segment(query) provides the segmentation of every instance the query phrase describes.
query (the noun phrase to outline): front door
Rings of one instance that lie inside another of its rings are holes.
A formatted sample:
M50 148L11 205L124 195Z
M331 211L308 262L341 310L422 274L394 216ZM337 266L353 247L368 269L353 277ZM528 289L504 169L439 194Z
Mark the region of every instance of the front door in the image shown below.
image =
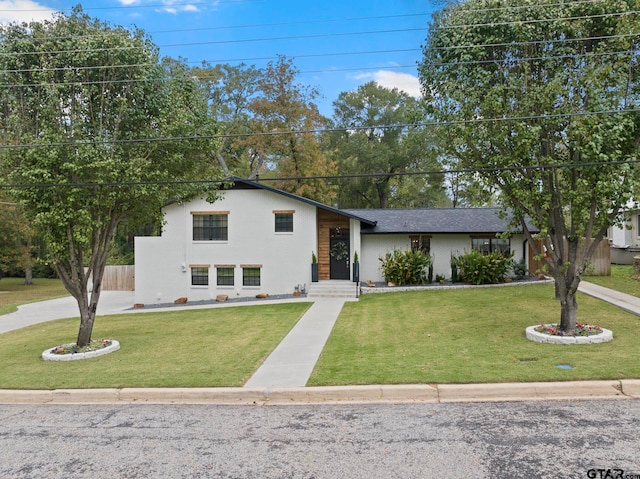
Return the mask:
M349 230L341 228L332 228L330 232L330 279L337 279L346 280L350 279L349 269L350 257L350 250L349 245L350 243Z

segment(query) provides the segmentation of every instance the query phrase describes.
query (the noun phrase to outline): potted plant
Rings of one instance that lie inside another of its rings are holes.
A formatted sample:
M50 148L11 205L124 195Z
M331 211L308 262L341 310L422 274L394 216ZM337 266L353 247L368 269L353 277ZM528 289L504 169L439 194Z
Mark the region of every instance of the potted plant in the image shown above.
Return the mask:
M352 274L353 282L359 282L359 260L357 251L354 253L352 267Z
M318 267L317 258L315 254L316 253L312 251L311 269L312 281L313 282L318 282Z

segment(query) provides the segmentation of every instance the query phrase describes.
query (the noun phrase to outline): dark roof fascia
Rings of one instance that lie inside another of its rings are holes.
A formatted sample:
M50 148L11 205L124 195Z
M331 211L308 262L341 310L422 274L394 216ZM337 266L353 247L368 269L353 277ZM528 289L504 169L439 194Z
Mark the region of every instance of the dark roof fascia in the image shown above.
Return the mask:
M237 177L230 177L224 181L232 183L234 185L226 189L242 189L235 186L239 184L251 189L260 189L281 195L313 206L342 216L359 221L369 226L375 226L376 222L356 215L321 203L304 197L275 188L266 185L257 181L249 180Z

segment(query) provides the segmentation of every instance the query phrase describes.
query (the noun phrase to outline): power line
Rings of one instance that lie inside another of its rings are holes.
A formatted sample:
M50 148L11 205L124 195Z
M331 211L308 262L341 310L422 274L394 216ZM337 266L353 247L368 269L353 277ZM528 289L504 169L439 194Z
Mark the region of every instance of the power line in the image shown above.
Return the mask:
M436 47L428 47L428 49L437 51L461 49L485 47L506 47L521 46L536 45L550 43L565 43L581 41L606 40L627 38L631 37L636 39L640 34L640 33L630 33L625 34L602 36L596 36L573 38L559 38L518 42L489 43L483 44L467 44Z
M250 39L224 40L154 45L160 48L166 48L209 45L231 44L289 40L295 40L317 38L330 38L344 36L351 36L396 33L403 33L415 31L426 31L425 27L414 28L377 30L354 32L321 33L317 34L254 38ZM494 22L482 24L469 24L451 25L439 27L443 29L456 28L466 28L484 26L513 25L520 25L530 23L536 23L550 21L561 21L578 20L634 14L640 13L640 11L626 11L614 13L593 15L588 15L576 17L554 18L501 22ZM26 52L0 53L0 56L13 55L30 55L43 53L54 54L111 51L117 51L138 48L138 46L132 47L113 47L94 49L58 50L46 50Z
M187 80L195 80L193 76L182 76L180 77L158 78L142 78L132 79L110 80L80 81L50 82L27 83L19 84L0 84L0 88L20 88L27 87L50 86L92 85L139 83L146 83L151 82L156 83ZM383 65L385 66L364 67L336 68L298 71L300 74L317 73L334 73L348 71L376 70L385 69L385 70L396 69L415 68L416 65ZM208 76L198 76L198 80L218 78L215 76L210 75Z
M260 178L252 181L260 182L313 181L323 181L388 177L397 177L443 175L452 175L474 173L486 173L519 172L535 170L542 170L615 166L640 164L640 159L628 159L605 162L600 161L577 163L553 163L533 165L519 165L500 167L445 169L395 172L391 173L365 173L330 175L322 175L283 177ZM229 183L233 180L225 179L204 179L202 180L159 180L118 182L86 182L58 183L0 184L0 189L54 188L80 188L123 187L157 185L221 185Z
M232 138L243 138L255 136L263 137L270 136L334 133L336 132L363 131L374 129L396 129L426 127L434 127L471 124L477 123L502 122L533 120L547 120L589 116L634 113L640 112L640 107L638 108L557 114L547 114L494 118L479 118L468 120L439 121L406 123L383 125L371 125L299 130L220 134L208 135L189 135L173 137L144 138L120 140L106 140L98 141L94 140L47 143L39 143L4 145L0 145L0 150L8 150L38 148L46 148L70 146L85 146L127 144L152 143L175 141L193 141Z
M444 30L451 29L462 28L491 27L509 25L517 25L532 24L553 21L561 21L584 20L596 18L607 18L617 16L636 14L640 13L640 11L635 10L631 11L617 12L604 14L588 15L572 17L558 17L541 19L509 21L503 22L495 22L471 24L459 24L445 25L437 27Z
M410 28L408 29L396 29L353 32L324 33L316 34L275 37L229 40L221 40L197 42L169 44L153 45L159 48L168 48L193 46L212 45L231 44L274 41L310 39L313 38L329 38L345 36L353 36L396 33L404 33L414 31L426 31L426 28ZM113 47L90 49L60 50L42 50L18 52L0 52L0 56L10 56L35 55L45 53L52 54L80 53L117 51L128 50L140 48L140 44L135 46Z
M579 58L583 57L587 59L589 58L602 56L625 55L638 55L638 52L626 49L628 50L605 52L593 52L539 57L524 57L520 58L516 57L508 58L499 58L483 60L458 61L450 62L435 62L432 66L439 67L446 66L469 65L516 63L534 61L551 61L560 59L575 58Z
M162 65L158 63L133 63L135 64L84 66L72 66L49 68L25 69L18 69L0 70L0 73L23 73L63 71L86 71L102 69L130 68ZM376 50L353 52L340 52L313 54L291 55L289 56L294 59L305 58L316 58L342 56L365 55L373 54L390 53L415 52L421 50L418 48L408 48L406 49ZM279 58L278 56L270 56L266 57L243 58L231 59L226 59L204 60L205 63L218 64L224 64L230 62L241 62L259 60L275 60ZM192 61L184 63L191 64L202 64L202 61Z

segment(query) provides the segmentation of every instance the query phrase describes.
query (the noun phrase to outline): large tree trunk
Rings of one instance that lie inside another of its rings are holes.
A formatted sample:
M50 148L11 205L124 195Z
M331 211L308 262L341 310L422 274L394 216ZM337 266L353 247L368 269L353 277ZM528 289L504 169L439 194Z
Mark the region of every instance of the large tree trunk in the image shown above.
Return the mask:
M31 266L25 268L25 278L24 285L30 286L33 285L33 270Z
M561 308L561 316L560 329L567 334L571 334L575 332L577 320L577 309L578 309L576 296L576 292L568 290L564 296L565 297L560 298Z

